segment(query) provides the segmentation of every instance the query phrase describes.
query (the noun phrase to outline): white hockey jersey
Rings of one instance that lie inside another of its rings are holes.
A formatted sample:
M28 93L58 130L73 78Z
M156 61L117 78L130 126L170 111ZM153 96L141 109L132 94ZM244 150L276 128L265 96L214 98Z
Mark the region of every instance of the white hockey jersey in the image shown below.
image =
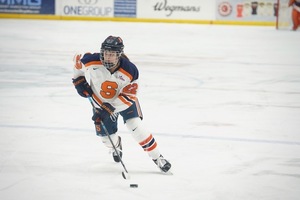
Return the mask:
M115 113L120 112L126 109L132 105L137 99L138 81L139 73L137 67L125 57L121 57L119 66L116 71L112 73L102 65L100 58L100 53L86 53L80 60L81 63L75 65L74 70L74 78L81 76L85 76L86 80L90 85L93 92L94 93L92 97L95 102L97 107L105 102L109 103L116 108Z

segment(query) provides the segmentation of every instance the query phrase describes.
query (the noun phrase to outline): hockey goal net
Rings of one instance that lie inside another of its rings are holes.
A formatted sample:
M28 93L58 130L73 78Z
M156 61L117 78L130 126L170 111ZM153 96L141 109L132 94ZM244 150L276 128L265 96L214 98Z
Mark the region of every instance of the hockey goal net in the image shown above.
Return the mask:
M288 6L289 0L277 0L277 7L276 28L280 30L287 30L292 28L292 16L291 18L292 7L290 7Z

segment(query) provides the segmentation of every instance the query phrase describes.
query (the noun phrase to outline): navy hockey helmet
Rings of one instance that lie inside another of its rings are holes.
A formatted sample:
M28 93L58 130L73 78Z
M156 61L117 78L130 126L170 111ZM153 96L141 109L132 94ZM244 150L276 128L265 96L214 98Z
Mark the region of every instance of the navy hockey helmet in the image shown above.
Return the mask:
M112 36L108 36L101 45L100 54L100 59L105 67L108 69L115 67L118 63L123 52L124 46L123 41L120 37ZM115 55L115 59L111 60L112 59L107 59L107 56L104 56L104 54L109 55Z

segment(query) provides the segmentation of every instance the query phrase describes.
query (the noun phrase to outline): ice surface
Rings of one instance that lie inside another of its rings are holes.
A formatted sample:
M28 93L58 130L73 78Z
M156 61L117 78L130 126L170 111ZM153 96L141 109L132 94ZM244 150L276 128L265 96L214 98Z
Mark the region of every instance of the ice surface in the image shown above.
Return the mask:
M0 26L0 167L0 200L60 200L138 199L233 200L298 200L300 195L300 37L299 32L285 31L276 31L274 27L261 27L171 24L70 21L49 21L0 19ZM162 153L173 165L173 176L162 175L148 156L135 142L120 119L119 132L123 139L124 162L131 176L131 180L124 180L121 175L122 165L114 163L107 150L95 134L91 114L90 102L78 96L71 82L73 65L72 58L76 52L98 52L101 42L109 35L118 35L124 39L126 55L139 67L141 88L139 95L144 115L144 124L156 138ZM130 188L129 184L139 184L139 188Z

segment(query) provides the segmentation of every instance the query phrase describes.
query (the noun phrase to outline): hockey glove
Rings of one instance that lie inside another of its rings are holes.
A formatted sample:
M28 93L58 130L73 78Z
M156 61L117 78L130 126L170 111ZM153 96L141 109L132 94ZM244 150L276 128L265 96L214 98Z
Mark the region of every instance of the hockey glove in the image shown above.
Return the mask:
M96 108L95 109L94 115L93 115L92 119L95 123L101 121L99 120L103 120L110 117L113 113L115 109L111 104L107 103L104 103L101 105L102 109Z
M88 96L85 94L89 94L87 95L92 96L93 93L90 86L87 82L84 76L81 76L75 79L71 79L73 80L73 83L76 89L78 94L81 96L86 98Z

